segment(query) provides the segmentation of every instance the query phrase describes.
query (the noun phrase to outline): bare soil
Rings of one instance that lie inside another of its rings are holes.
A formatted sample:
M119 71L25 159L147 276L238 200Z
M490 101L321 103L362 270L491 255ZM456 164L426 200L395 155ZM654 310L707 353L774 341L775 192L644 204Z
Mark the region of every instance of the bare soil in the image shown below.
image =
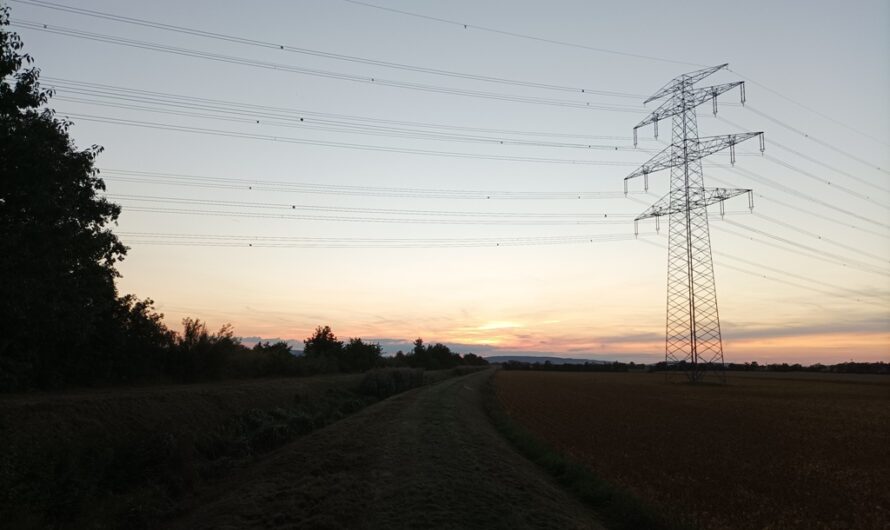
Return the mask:
M539 468L518 454L498 435L484 411L480 389L493 372L488 370L397 395L279 449L241 473L226 479L194 509L170 526L177 528L520 528L601 528L594 513L551 481Z

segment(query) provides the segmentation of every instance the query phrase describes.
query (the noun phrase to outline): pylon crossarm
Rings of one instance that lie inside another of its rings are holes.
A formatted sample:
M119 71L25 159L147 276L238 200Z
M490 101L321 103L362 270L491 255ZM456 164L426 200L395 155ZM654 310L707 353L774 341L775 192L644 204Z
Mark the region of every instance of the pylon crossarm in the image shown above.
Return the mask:
M690 160L700 159L727 148L731 148L738 144L755 137L762 136L764 132L748 132L746 133L733 134L699 138L694 151L691 155Z
M683 149L674 149L674 145L668 146L653 157L639 168L626 177L624 181L668 168L681 166L685 163L693 162L717 152L734 146L749 139L762 135L761 131L700 138L696 141L689 139L684 158Z
M701 188L697 189L689 188L689 210L706 207L749 192L752 190L746 189L714 188ZM634 219L638 221L649 218L666 216L672 214L686 211L685 201L675 201L672 206L669 193L661 198L641 214Z
M671 94L681 87L691 85L722 69L728 67L728 62L714 67L709 67L677 76L654 94L643 102L647 103Z
M736 87L744 85L744 81L740 81L731 83L699 88L691 90L680 105L674 98L668 100L663 103L646 118L637 124L634 128L637 129L648 124L657 122L673 116L678 115L685 111L698 106Z
M630 179L642 176L657 171L670 168L675 165L672 156L671 150L672 146L668 146L654 156L647 162L623 179L626 181Z

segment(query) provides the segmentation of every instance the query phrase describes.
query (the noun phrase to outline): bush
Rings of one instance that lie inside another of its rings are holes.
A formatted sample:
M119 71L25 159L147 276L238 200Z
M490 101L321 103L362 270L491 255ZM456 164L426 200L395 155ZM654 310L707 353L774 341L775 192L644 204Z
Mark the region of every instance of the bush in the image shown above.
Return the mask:
M423 385L423 369L401 368L385 368L368 371L361 382L359 389L362 394L373 396L382 399Z
M463 366L458 366L452 369L452 373L457 376L461 376L471 374L487 368L487 365L481 365L483 366L475 365L467 365Z

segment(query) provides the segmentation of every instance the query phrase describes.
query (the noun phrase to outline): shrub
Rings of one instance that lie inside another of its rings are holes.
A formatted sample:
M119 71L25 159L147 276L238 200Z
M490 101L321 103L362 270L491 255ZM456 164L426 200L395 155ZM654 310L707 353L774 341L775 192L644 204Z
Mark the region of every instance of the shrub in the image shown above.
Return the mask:
M385 368L368 371L361 382L359 389L362 394L373 396L382 399L419 386L423 386L423 370L419 369L405 368Z

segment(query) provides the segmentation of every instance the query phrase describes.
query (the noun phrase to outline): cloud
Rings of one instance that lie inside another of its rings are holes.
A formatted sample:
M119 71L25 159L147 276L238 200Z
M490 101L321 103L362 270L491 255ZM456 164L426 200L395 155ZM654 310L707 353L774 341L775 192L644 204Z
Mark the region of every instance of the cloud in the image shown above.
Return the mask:
M724 337L734 340L743 340L827 335L850 334L870 334L890 332L890 317L868 317L849 321L832 320L828 322L774 326L764 324L725 322L722 327Z

